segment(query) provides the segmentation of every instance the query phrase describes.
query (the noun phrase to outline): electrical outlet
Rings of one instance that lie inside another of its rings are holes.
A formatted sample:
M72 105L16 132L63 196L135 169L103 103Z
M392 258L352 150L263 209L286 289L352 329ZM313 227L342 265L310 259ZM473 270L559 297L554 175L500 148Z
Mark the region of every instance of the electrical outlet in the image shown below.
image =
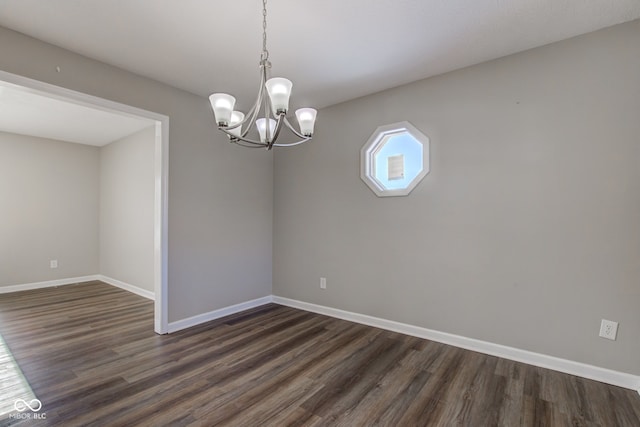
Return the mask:
M56 260L50 260L50 268L53 269L58 268L58 261Z
M617 331L618 323L610 320L602 319L601 324L599 336L608 339L612 340L616 340Z
M326 283L326 279L325 277L321 277L320 280L320 288L322 289L326 289L327 285Z

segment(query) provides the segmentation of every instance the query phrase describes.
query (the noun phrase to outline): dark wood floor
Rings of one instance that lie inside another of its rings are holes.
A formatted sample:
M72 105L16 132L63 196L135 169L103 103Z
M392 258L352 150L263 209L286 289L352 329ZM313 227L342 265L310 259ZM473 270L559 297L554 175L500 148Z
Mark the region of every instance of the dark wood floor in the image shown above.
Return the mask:
M236 426L419 426L423 425L506 426L640 426L640 397L636 392L552 371L273 304L267 305L163 337L153 333L153 304L147 300L97 281L86 284L0 295L0 331L39 400L47 420L0 419L0 426L12 425L99 426L229 425Z

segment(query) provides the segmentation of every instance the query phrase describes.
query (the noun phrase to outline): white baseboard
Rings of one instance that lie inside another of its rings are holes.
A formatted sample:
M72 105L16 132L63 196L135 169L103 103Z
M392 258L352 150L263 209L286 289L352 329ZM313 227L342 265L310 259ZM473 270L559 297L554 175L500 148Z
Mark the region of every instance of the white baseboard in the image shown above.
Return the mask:
M590 365L524 350L429 329L361 314L276 296L273 296L273 302L279 304L354 322L450 345L532 365L586 378L638 391L640 394L640 376L624 373Z
M169 323L167 332L172 333L203 323L236 313L273 302L273 297L270 295L268 296L248 301L208 312L181 320Z
M97 275L90 275L78 277L61 279L46 281L23 284L6 286L0 286L0 294L5 293L9 293L30 290L61 286L97 280L100 280Z
M61 286L75 284L85 282L98 280L123 289L149 299L154 300L154 293L124 282L102 275L98 274L96 275L92 275L70 278L39 282L6 286L0 286L0 294L30 290Z
M96 275L97 279L111 285L125 290L143 297L149 299L153 301L155 300L155 293L151 291L135 286L125 282L102 275Z

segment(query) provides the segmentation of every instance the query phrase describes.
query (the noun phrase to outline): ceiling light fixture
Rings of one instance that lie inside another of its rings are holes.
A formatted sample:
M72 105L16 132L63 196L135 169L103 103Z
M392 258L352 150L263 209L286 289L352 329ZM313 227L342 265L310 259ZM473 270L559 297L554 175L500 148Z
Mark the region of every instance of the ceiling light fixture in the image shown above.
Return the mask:
M288 110L292 84L288 79L277 77L267 79L271 65L269 58L269 53L266 46L267 41L266 0L263 0L263 45L259 65L261 80L256 101L253 106L246 115L239 111L234 111L235 98L229 94L221 93L214 93L209 98L214 114L218 129L227 134L231 142L247 147L263 147L269 150L275 147L292 146L301 144L312 139L317 111L312 108L299 108L295 113L300 126L300 131L296 130L290 123L286 117ZM296 142L286 143L275 143L284 125L300 139ZM255 123L260 140L246 138Z

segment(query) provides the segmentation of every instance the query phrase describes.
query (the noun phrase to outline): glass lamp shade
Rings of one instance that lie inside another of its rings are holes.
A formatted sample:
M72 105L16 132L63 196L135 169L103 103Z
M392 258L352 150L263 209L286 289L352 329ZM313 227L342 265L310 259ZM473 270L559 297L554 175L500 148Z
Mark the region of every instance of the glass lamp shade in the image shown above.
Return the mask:
M289 100L291 94L292 84L290 80L283 78L276 78L278 77L267 80L265 84L271 103L273 109L276 114L284 113L288 112Z
M312 136L314 131L314 126L317 114L317 110L310 108L299 108L295 113L300 126L300 131L302 135L308 136Z
M215 117L218 126L228 126L231 119L232 112L236 101L234 97L230 95L222 93L213 93L209 98Z
M265 118L261 118L256 120L256 124L260 137L260 142L270 142L270 140L267 140L266 120ZM270 118L269 121L269 135L272 139L275 131L276 123L275 120Z
M237 124L243 121L245 117L244 113L243 113L239 111L233 111L231 115L229 126L232 126ZM237 137L241 137L242 127L243 126L238 126L238 127L231 129L227 131Z

